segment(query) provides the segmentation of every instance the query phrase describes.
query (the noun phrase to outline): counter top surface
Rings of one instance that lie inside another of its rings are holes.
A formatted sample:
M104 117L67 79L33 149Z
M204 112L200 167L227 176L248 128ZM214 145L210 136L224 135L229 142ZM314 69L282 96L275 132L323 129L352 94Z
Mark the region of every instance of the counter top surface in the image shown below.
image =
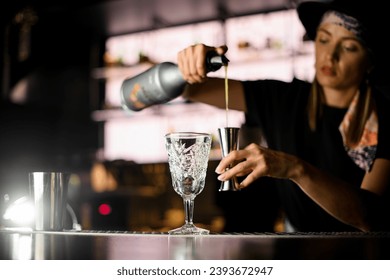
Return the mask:
M390 259L390 233L382 232L363 233L359 232L289 233L222 233L199 236L173 236L163 232L102 231L67 231L49 232L29 231L17 229L0 229L0 259L38 259L107 260L199 260L212 259L216 260L265 259L299 260L314 259L318 260L329 259L335 260L346 259L352 260L363 259Z

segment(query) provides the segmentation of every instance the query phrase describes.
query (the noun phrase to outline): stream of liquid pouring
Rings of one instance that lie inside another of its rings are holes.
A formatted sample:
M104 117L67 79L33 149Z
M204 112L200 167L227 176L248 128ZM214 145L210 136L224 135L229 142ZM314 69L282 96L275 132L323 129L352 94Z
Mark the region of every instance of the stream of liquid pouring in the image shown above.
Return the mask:
M224 66L225 70L225 99L226 115L226 127L229 127L229 121L228 117L229 111L229 103L228 86L228 81L227 72L228 66L226 65Z

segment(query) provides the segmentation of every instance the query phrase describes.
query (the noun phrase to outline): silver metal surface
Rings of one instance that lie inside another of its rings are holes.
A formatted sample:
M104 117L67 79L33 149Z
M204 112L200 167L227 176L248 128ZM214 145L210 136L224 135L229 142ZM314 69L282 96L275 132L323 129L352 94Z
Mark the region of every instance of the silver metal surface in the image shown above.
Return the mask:
M64 222L66 213L67 201L68 185L70 174L58 172L31 172L29 175L29 186L31 198L33 202L35 211L35 218L34 229L37 230L59 231L64 229Z
M0 260L58 259L63 260L179 260L319 260L359 260L390 259L390 232L331 232L263 233L228 233L204 235L170 235L166 232L100 231L32 231L4 230L0 229Z
M236 127L224 127L222 128L218 128L219 137L221 146L222 154L223 157L227 156L230 152L234 150L238 150L239 146L239 131L240 129ZM235 176L230 179L222 182L219 191L235 191L239 190L239 184L236 177ZM229 168L233 167L235 165L231 165Z

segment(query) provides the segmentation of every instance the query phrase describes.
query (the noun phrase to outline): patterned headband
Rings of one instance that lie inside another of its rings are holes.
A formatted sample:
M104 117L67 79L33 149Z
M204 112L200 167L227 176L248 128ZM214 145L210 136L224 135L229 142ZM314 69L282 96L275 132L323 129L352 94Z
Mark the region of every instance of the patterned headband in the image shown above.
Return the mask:
M338 25L343 27L353 33L362 43L366 43L365 36L364 28L362 25L356 18L352 17L340 12L331 10L331 11L326 12L323 16L321 22L321 24L326 23L330 23Z

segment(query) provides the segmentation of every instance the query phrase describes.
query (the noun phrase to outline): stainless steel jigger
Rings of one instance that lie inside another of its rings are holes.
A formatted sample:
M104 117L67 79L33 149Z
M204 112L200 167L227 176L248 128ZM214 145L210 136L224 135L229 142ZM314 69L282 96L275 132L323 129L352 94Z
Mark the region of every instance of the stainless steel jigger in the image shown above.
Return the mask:
M234 150L238 150L239 146L239 131L240 129L236 127L226 127L222 128L218 128L219 135L222 153L222 157L223 157L227 156L230 152ZM236 177L235 176L230 179L222 182L219 191L235 191L239 190L238 185L239 187L239 184ZM231 165L229 168L233 167L235 165Z

